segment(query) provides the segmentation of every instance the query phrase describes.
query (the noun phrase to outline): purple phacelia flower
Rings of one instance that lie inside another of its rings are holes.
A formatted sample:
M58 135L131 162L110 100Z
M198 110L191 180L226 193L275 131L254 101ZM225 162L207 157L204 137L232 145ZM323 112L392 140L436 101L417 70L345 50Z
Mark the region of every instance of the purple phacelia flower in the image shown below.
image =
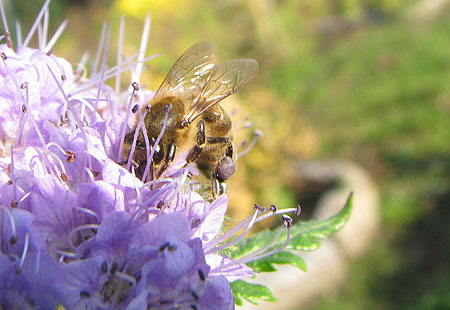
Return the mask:
M1 38L5 43L0 46L0 304L7 309L234 309L234 301L229 282L254 274L244 263L275 253L271 245L236 260L223 254L223 250L241 240L255 223L269 216L296 210L266 211L256 208L254 214L224 234L222 230L228 199L224 193L211 202L192 189L191 176L197 174L195 167L184 162L172 164L163 177L144 182L135 176L132 166L123 163L121 157L124 137L132 124L134 105L143 106L154 93L134 85L131 89L121 93L119 84L113 89L104 83L114 76L119 82L121 71L132 70L134 79L138 79L146 50L141 50L138 56L109 68L105 65L110 33L104 28L98 56L94 62L92 77L80 77L79 69L74 70L68 61L53 55L51 48L64 27L64 23L49 42L45 42L48 17L48 4L47 0L26 39L13 50L8 29ZM28 48L28 43L36 28L40 33L39 49ZM147 40L149 24L148 18L144 28L143 42Z

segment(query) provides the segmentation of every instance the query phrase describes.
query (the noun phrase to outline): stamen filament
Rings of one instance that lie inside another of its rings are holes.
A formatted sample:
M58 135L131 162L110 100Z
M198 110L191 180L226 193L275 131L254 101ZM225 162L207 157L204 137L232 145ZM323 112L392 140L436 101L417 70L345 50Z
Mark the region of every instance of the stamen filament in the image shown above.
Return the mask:
M48 7L47 7L44 13L44 17L42 33L42 41L39 42L39 46L40 50L44 51L44 48L47 43L48 30L49 18L49 11Z
M131 283L133 289L136 285L136 279L130 275L117 271L114 274L120 279L127 282ZM120 290L116 291L119 292L120 292Z
M118 69L121 65L123 52L123 45L125 26L125 20L123 16L120 18L119 31L118 46L117 59L117 63L116 65ZM118 95L120 92L121 76L121 72L117 70L115 77L115 91Z
M106 70L105 75L104 81L108 80L116 75L118 70L120 70L120 72L124 72L129 70L134 67L138 63L132 63L131 60L138 57L138 55L135 55L126 61L121 63L121 65L125 67L121 68L114 67L108 70ZM74 95L84 91L88 90L97 84L98 84L98 81L99 77L97 76L93 76L95 77L91 77L89 81L81 85L75 90L70 94ZM143 63L148 61L160 55L161 54L156 54L146 58L142 61Z
M46 53L48 53L53 47L65 29L68 23L68 20L64 20L58 28L52 37L43 50Z
M21 270L22 270L23 264L25 260L28 249L29 241L29 233L27 232L25 236L24 244L22 254L19 265L18 269Z
M228 247L230 244L225 244L217 248L213 247L221 243L226 240L232 236L237 232L244 228L245 225L247 225L246 229L238 237L236 242L240 240L244 237L254 224L260 211L256 209L253 215L248 217L243 221L239 223L229 231L220 237L213 240L205 245L204 250L205 248L205 255L219 251Z
M48 6L51 0L46 0L46 1L43 6L33 24L30 30L21 47L27 47L37 27L40 23L44 13Z
M119 150L117 156L118 162L122 161L122 157L123 145L126 132L127 125L127 120L129 119L134 99L134 97L136 93L138 88L137 84L131 84L134 85L126 112L126 114L124 122L122 122L120 129L120 139ZM128 159L127 166L127 170L129 170L130 159L129 157ZM134 150L132 145L132 151L131 149L130 154L131 158L132 158L131 154ZM135 142L135 139L133 139L133 142ZM138 132L138 130L135 131Z
M13 183L13 202L17 201L17 181L15 175L15 169L14 154L14 150L12 145L11 148L11 175Z
M280 209L275 212L272 212L272 211L261 214L258 218L255 223L257 223L265 219L275 215L280 215L288 213L297 212L297 208L287 208L285 209Z
M254 137L251 141L247 147L244 151L240 152L237 154L237 158L239 158L245 155L251 150L262 135L263 135L261 131L259 130L255 130L254 132L255 136Z
M22 34L21 27L20 23L16 20L16 35L17 45L18 47L22 46Z
M64 257L68 258L72 258L74 259L78 257L76 253L65 250L55 249L54 251L61 256L62 260Z
M287 227L287 236L285 241L282 246L278 248L271 251L265 253L259 256L255 256L248 260L245 260L245 263L251 262L252 261L259 260L263 258L267 257L282 251L284 249L289 245L290 239L290 227ZM280 228L280 232L282 231Z
M92 172L88 167L84 167L84 169L88 176L91 183L95 182L95 178Z
M136 68L132 73L132 80L135 81L139 82L143 67L143 61L148 43L149 33L150 35L151 16L147 14L144 24L143 32L142 33L141 42L139 50L139 54Z
M96 75L99 62L100 62L101 52L103 50L103 46L105 38L106 32L106 26L107 26L106 22L104 22L102 28L101 35L98 48L97 51L93 67L93 75Z
M6 213L9 219L10 224L11 228L12 235L15 236L16 236L16 228L14 218L10 210L5 206L0 206L0 208L4 210Z
M144 121L146 115L148 110L146 108L144 115L141 117L140 118L139 122L142 122L141 126L143 133L145 143L146 147L146 158L149 158L150 154L150 144L146 128ZM150 164L152 163L147 162L146 165L143 176L142 175L142 180L144 183L147 179L150 169ZM156 148L156 145L155 145L151 148ZM153 176L151 176L152 178L150 179L153 179Z
M96 220L100 220L100 218L98 214L92 210L82 207L76 206L74 208L88 215L90 215L96 219Z
M88 229L98 229L100 225L98 224L85 224L87 225L82 225L77 227L72 230L71 231L68 236L68 242L71 248L72 248L75 250L77 248L72 242L72 240L74 236L74 234L80 231Z
M98 102L99 100L100 94L103 88L105 72L106 68L106 63L109 52L110 35L111 31L110 32L110 27L109 25L106 31L106 39L104 51L102 64L101 69L100 77L98 82L96 100L94 106L95 111L97 111Z
M149 157L147 157L147 165L145 170L146 172L150 164L152 164L154 155L157 148L161 140L167 126L168 115L170 110L172 109L172 105L170 104L168 104L165 108L165 114L163 123L161 131L158 136L151 150Z
M133 158L134 153L137 142L137 137L139 134L140 129L142 125L139 123L135 130L131 147L130 153L128 157L126 169L129 170L130 170L131 165ZM123 147L123 139L121 139L121 144Z
M66 153L60 145L55 142L52 141L47 144L47 149L50 149L51 147L55 147L61 154L65 156L66 154Z
M47 63L47 66L58 87L66 102L68 111L70 114L68 112L69 120L72 115L75 120L75 122L78 126L82 133L83 137L87 143L88 141L87 136L81 123L77 116L73 111L71 107L69 99L67 95L62 87L53 71Z
M39 271L40 263L40 259L41 251L38 251L36 257L35 271L35 275L37 276Z
M0 11L2 20L5 33L6 40L7 42L7 46L11 48L12 46L11 37L10 39L10 34L7 22L3 5L1 0L0 1Z

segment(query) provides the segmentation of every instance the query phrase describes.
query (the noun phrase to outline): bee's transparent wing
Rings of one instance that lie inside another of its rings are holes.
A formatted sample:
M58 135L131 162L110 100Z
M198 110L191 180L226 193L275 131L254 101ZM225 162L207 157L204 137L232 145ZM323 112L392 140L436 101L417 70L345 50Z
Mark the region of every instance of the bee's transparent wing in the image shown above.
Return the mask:
M190 48L178 59L169 72L156 93L163 93L180 96L186 99L189 104L186 105L185 116L183 120L183 124L187 125L203 113L221 100L235 92L253 78L258 70L258 64L255 60L247 59L241 59L233 60L217 65L213 64L214 56L214 49L212 43L208 42L203 42L195 45Z
M251 80L256 74L258 70L258 62L251 59L236 59L218 65L214 65L213 69L201 78L198 85L199 91L193 99L191 104L183 119L183 123L188 124L221 100L234 93Z
M175 63L165 78L158 90L158 92L165 92L176 95L183 95L190 94L194 97L198 96L198 86L204 84L205 76L210 75L214 67L213 61L214 59L214 48L211 42L201 42L188 49Z

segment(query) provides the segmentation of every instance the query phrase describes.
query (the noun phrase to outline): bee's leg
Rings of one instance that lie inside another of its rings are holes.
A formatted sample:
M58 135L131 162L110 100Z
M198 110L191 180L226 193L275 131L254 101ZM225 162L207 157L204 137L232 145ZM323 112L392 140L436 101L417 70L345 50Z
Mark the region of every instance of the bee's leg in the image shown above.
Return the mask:
M218 195L219 187L219 183L218 179L214 176L213 176L210 181L210 186L212 199L215 200Z
M166 156L164 162L163 166L159 169L157 176L158 179L162 174L168 167L169 165L174 159L176 151L176 145L174 141L173 141L169 144Z
M210 144L217 144L221 143L230 145L231 143L231 138L229 137L207 137L207 143Z
M201 153L206 143L206 137L204 121L202 118L198 123L197 142L195 146L190 151L186 159L186 165L190 163L195 161Z
M224 180L220 180L217 176L218 175L214 174L210 181L211 195L214 201L216 198L216 197L224 193L225 193L227 184Z

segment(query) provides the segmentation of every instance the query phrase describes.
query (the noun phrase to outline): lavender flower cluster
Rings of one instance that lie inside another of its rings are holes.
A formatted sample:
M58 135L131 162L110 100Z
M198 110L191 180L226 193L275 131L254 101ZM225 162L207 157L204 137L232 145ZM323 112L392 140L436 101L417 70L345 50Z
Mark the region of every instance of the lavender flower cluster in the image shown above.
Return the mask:
M252 275L252 270L243 263L271 253L260 250L236 261L223 254L223 250L241 239L254 223L278 212L255 210L254 214L226 233L221 232L228 199L225 194L210 202L191 189L189 176L196 172L194 166L183 167L164 177L144 183L120 163L120 148L128 125L132 120L132 106L146 102L152 93L144 90L121 92L106 85L105 81L112 77L120 78L120 73L126 70L138 70L143 61L143 50L138 56L122 62L111 68L106 67L109 37L108 32L104 31L92 75L88 78L83 75L82 64L75 70L68 61L53 54L52 47L65 23L47 43L48 2L47 0L28 36L22 41L18 35L17 49L13 49L5 19L5 35L0 38L5 42L0 49L0 309L234 309L234 301L229 282ZM28 48L28 41L39 30L39 49ZM230 242L230 237L241 230L245 231ZM148 22L143 32L148 34Z

